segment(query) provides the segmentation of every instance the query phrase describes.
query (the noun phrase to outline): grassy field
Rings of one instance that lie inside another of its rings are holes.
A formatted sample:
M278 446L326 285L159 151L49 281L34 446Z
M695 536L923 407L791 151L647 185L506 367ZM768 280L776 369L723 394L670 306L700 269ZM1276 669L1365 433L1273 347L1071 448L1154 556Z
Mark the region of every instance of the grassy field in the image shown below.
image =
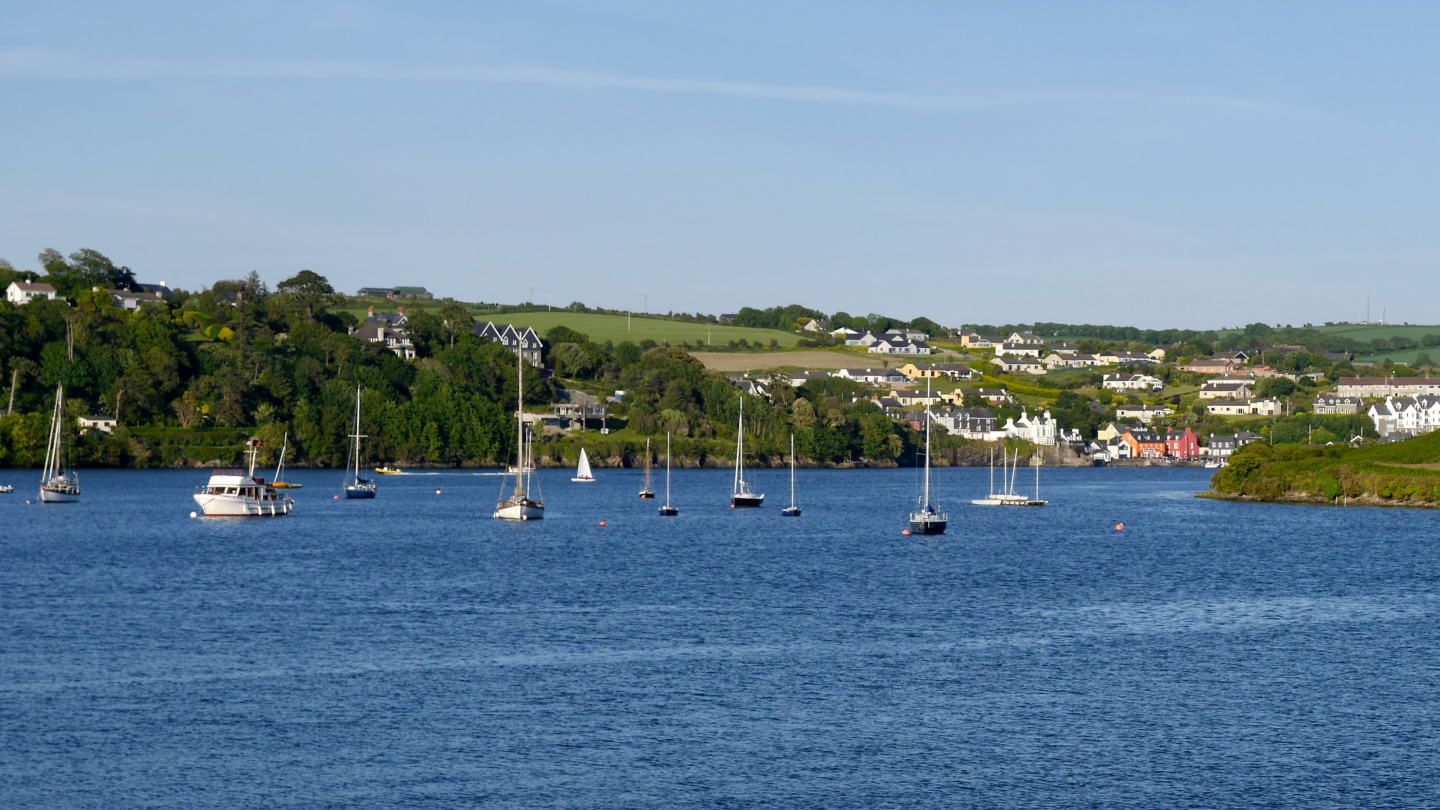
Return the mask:
M845 368L882 367L882 361L874 355L862 354L852 351L802 350L785 352L765 353L712 352L699 351L690 353L710 369L723 372L757 371L780 368L807 369L836 369ZM892 360L891 367L903 365Z
M624 315L581 313L561 310L498 313L492 310L471 310L477 321L491 320L500 323L532 327L542 335L553 326L562 325L588 335L592 341L599 343L610 340L616 343L626 340L636 343L646 339L674 344L710 341L717 345L727 345L729 341L744 339L751 343L766 345L773 339L782 347L795 346L799 335L783 331L674 321L659 317L636 315L629 319ZM423 309L431 311L438 309L439 302L427 302L422 306L414 302L404 304L410 313ZM351 307L347 310L363 321L367 309L363 307ZM377 308L382 311L393 311L399 303Z
M1440 334L1440 325L1401 325L1385 324L1364 325L1347 324L1341 325L1317 327L1318 331L1328 334L1338 335L1362 341L1369 341L1379 338L1390 339L1396 337L1403 337L1418 340L1428 334Z

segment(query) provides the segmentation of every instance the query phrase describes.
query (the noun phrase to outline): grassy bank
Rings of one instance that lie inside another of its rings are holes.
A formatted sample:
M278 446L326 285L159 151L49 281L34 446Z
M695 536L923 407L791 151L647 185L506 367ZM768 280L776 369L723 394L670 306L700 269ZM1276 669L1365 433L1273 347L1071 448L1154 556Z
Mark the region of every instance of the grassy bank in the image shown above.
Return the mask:
M1337 445L1327 447L1289 446L1255 442L1241 449L1212 479L1212 496L1276 502L1339 504L1365 504L1428 507L1440 506L1440 431L1395 444L1358 448Z

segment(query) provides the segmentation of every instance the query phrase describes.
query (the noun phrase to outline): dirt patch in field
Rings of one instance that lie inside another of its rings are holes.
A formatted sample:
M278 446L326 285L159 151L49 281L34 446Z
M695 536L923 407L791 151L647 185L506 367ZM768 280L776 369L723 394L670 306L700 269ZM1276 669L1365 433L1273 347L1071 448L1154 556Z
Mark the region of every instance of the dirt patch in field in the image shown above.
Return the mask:
M775 368L790 367L805 369L834 369L845 368L882 367L883 362L876 357L825 351L797 351L791 352L757 353L690 352L698 359L709 369L725 372L755 371ZM900 362L890 359L890 367L899 367L910 360Z

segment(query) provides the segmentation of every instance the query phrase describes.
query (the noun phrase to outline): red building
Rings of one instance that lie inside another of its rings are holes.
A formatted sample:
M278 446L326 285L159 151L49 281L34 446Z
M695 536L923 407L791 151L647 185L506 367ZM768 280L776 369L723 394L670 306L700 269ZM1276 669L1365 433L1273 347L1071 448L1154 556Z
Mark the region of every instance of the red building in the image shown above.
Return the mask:
M1165 442L1167 455L1174 458L1185 459L1197 458L1201 455L1198 439L1190 428L1186 427L1183 431L1175 430L1168 431Z

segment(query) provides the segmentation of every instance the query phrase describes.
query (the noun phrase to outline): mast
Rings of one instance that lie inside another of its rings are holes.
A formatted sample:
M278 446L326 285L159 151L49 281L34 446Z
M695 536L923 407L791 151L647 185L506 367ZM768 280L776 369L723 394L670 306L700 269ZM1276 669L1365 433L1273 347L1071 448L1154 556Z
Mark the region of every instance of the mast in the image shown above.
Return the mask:
M521 353L517 351L517 460L516 483L514 495L517 500L524 498L525 492L524 482L526 462L526 446L523 419L523 358Z
M359 478L358 474L360 457L360 444L361 434L359 434L359 425L361 402L361 385L357 383L357 390L354 423L354 428L352 437L353 459L354 483L359 484Z
M670 507L670 492L671 470L671 435L667 430L667 448L666 453L667 457L666 474L666 507Z
M737 438L737 462L736 466L737 488L737 492L743 491L745 486L745 481L743 475L743 393L740 399L740 408Z
M990 465L989 463L990 471L990 489L991 497L993 498L995 493L994 484L993 445L990 449Z
M930 505L930 414L927 404L926 413L925 452L924 495L924 506L928 509Z
M795 507L795 451L794 434L792 433L791 437L790 459L791 473L790 477L791 491L791 507Z
M280 481L282 476L285 457L288 449L288 431L287 431L282 442L282 449L277 466L276 472L274 477L274 481Z
M650 491L651 485L651 461L650 438L647 436L645 462L645 489Z
M60 428L60 415L63 411L63 383L57 385L57 391L55 405L52 411L52 422L47 442L47 453L44 470L42 472L42 485L47 485L58 472L59 468Z

